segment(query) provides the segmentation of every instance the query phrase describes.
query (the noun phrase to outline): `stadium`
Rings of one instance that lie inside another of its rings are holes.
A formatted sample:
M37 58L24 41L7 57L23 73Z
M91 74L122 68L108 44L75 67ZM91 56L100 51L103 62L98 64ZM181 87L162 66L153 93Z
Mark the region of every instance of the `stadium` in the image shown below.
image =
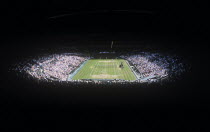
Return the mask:
M35 80L47 82L51 82L86 83L94 83L101 84L109 82L110 83L148 83L155 83L162 82L168 80L172 80L175 78L180 78L181 75L187 71L188 64L181 60L179 56L172 54L170 55L166 53L164 54L159 51L152 51L144 49L143 50L133 49L126 50L123 48L114 48L113 43L121 43L111 41L109 47L106 44L106 49L101 48L89 50L85 50L80 48L73 49L72 47L68 48L67 47L55 50L48 54L35 56L23 62L19 62L23 65L17 64L14 68L16 72L22 73L29 78Z
M108 131L155 131L172 131L194 131L204 131L203 128L208 128L209 112L209 88L204 85L208 82L208 61L209 45L207 39L209 39L207 17L207 8L203 8L201 2L151 1L122 1L118 2L98 1L70 1L66 3L62 0L54 0L52 1L25 1L7 2L2 4L3 10L1 29L2 34L1 45L1 77L1 126L7 131L13 131L19 129L30 131L48 131L55 130L86 131L91 130L103 132Z
M31 45L33 48L38 49L35 54L30 54L31 58L26 62L19 61L18 63L26 63L24 65L13 67L22 73L26 74L27 78L33 78L34 80L57 83L55 82L82 83L105 83L109 82L120 83L154 83L181 78L182 74L189 68L188 64L184 62L186 58L179 55L180 51L173 51L179 48L181 50L181 46L177 48L177 44L170 44L171 42L166 43L170 36L163 35L162 36L156 34L157 31L161 31L162 29L152 23L151 19L156 20L155 13L150 11L124 10L126 11L116 10L99 10L95 11L87 11L70 14L58 15L48 18L47 22L42 25L47 27L46 32L47 36L41 36L37 42ZM126 25L120 24L125 19L129 19L131 23ZM82 22L86 20L86 24ZM113 20L109 22L106 20ZM44 52L40 53L42 49Z

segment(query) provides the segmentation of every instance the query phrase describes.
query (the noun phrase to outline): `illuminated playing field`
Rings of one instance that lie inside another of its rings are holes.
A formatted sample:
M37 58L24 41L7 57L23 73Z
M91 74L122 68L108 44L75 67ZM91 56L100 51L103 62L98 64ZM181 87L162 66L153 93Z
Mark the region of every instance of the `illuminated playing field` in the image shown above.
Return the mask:
M88 60L77 73L73 76L72 80L89 79L116 79L131 80L136 80L136 77L130 68L129 64L125 61L127 60L119 59L90 59L92 60ZM122 62L124 67L125 68L120 68L119 66Z

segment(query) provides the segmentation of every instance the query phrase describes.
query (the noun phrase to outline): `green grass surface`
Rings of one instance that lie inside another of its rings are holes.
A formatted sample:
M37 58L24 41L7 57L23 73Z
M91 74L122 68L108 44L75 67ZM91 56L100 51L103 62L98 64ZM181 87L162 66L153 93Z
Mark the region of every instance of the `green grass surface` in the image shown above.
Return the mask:
M87 79L117 79L132 80L136 80L136 78L134 74L131 70L129 66L125 60L121 59L90 59L92 60L88 60L87 62L78 72L72 79L74 80ZM122 62L124 66L124 68L119 68L119 66L121 63Z

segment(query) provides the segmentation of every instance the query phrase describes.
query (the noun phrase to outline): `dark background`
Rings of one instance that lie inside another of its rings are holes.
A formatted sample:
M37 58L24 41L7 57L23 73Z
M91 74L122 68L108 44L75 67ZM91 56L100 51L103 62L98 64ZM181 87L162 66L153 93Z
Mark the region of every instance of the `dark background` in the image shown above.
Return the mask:
M57 0L49 1L8 1L1 2L1 62L2 71L1 80L1 128L7 131L18 128L30 131L35 130L39 131L72 129L77 130L86 130L91 129L99 131L122 130L132 131L135 130L158 130L156 129L171 131L179 130L192 131L190 130L202 131L207 128L209 120L209 90L205 85L208 78L208 33L209 27L208 22L207 3L200 1L114 1L90 1L86 0L70 1ZM58 47L82 47L80 48L95 46L102 50L106 49L112 40L118 42L119 49L115 50L122 50L133 47L140 47L150 45L166 50L172 50L188 61L192 67L191 72L177 82L159 86L152 86L146 89L140 86L136 87L129 86L125 87L114 87L108 86L105 88L85 86L78 87L68 86L69 87L42 85L22 80L17 77L12 77L8 71L9 67L23 58L32 55L40 54L40 48L49 49L54 49ZM128 45L129 42L133 43Z

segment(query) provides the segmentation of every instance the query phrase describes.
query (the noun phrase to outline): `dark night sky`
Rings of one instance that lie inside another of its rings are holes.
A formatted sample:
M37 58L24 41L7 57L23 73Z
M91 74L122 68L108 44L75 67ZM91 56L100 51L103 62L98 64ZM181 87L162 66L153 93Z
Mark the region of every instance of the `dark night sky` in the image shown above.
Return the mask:
M35 29L41 26L46 22L48 17L70 13L85 11L104 10L128 10L153 11L155 14L153 19L162 23L167 20L167 22L163 24L171 24L178 27L184 27L189 32L206 32L207 22L207 3L200 1L180 1L182 2L176 1L144 1L138 2L140 1L127 1L123 2L123 1L119 2L113 1L86 1L88 0L74 1L54 0L52 1L7 1L2 3L1 7L3 10L3 14L2 19L4 23L3 27L8 31L8 27L11 30L15 29L20 30L25 30L31 27L32 24Z

